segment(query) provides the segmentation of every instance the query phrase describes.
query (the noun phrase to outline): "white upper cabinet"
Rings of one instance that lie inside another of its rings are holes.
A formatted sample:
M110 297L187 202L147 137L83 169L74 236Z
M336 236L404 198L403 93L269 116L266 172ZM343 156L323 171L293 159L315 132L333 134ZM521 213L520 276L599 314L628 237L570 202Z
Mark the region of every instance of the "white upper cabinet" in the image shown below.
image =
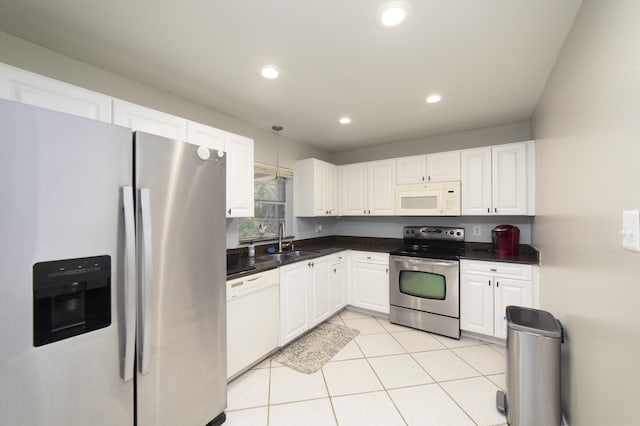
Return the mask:
M460 151L450 151L446 152L398 158L396 160L396 166L397 174L396 181L397 185L430 182L436 182L460 180Z
M226 132L225 141L225 150L227 153L227 184L226 199L227 217L254 217L254 143L253 139L232 133Z
M176 140L187 141L187 121L183 118L121 100L113 99L113 123L122 126L131 128L134 131L139 131L165 137Z
M461 158L461 215L490 215L492 211L492 186L491 182L492 176L491 153L491 147L472 149L462 151Z
M396 178L396 183L399 185L404 184L421 183L426 181L427 177L427 162L426 155L415 156L396 158L396 169L397 173Z
M534 204L534 142L530 141L462 151L461 160L462 168L461 172L462 180L462 215L532 215Z
M226 214L227 218L236 217L254 217L254 141L249 138L228 132L199 123L187 121L187 141L194 144L216 150L222 150L227 152L226 173Z
M0 97L27 104L69 114L110 123L112 119L111 106L111 97L23 70L5 65L0 64Z
M368 200L367 215L385 216L390 216L395 214L395 206L396 164L394 160L381 160L367 163L368 175L368 180L367 184L368 192Z
M225 150L225 141L227 134L225 131L203 124L191 121L187 121L187 141L193 144L206 147L213 150Z
M294 212L295 216L307 217L316 216L334 216L338 215L337 201L338 197L337 177L338 171L338 166L313 158L296 161L294 175Z
M341 166L339 166L339 170L342 189L341 206L341 214L345 216L359 216L366 215L367 203L367 167L366 163L358 163Z
M527 161L526 157L527 152L525 143L518 144L510 144L495 146L492 149L492 175L493 213L503 215L527 215Z
M340 166L340 175L342 183L341 213L346 216L383 215L395 215L395 209L396 161L392 159Z

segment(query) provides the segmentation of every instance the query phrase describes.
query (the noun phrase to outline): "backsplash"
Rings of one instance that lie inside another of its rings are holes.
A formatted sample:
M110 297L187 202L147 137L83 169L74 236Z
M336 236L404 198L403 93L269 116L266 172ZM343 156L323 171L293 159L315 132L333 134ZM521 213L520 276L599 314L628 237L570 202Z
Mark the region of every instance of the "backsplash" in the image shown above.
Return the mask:
M517 216L489 216L431 217L316 217L294 218L293 229L287 231L294 235L296 240L329 236L333 235L388 238L402 238L402 230L405 225L434 225L463 227L465 231L465 240L469 242L491 242L491 230L496 226L502 224L511 224L520 227L520 244L531 244L531 232L533 217ZM235 248L247 245L238 243L238 224L236 219L227 219L227 248ZM474 235L474 227L479 227L481 235Z

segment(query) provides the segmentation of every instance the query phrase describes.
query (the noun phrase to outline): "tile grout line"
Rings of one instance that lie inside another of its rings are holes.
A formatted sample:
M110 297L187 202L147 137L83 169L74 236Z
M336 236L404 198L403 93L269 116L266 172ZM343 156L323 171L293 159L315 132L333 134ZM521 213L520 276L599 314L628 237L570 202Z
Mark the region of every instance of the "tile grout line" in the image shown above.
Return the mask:
M397 405L389 393L387 387L386 387L373 366L370 362L369 359L361 348L360 349L365 357L365 359L370 368L380 383L385 393L400 416L405 425L408 425L408 421L407 421ZM380 322L376 317L376 321L385 329L387 333L391 335L391 334ZM404 350L404 347L396 340L396 341ZM389 356L394 356L393 354ZM356 341L356 345L358 345ZM398 354L401 355L403 354Z

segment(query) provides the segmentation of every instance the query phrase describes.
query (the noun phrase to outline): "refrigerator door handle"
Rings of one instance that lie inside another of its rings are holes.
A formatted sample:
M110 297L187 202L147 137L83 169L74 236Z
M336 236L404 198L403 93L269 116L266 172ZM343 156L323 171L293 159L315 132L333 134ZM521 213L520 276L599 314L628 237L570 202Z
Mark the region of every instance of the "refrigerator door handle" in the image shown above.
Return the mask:
M136 265L135 236L135 223L133 197L134 197L132 186L123 186L122 191L124 215L125 239L125 258L126 258L124 303L125 337L124 351L122 367L122 377L125 382L130 381L133 377L134 370L136 311L136 278L137 274Z
M141 288L140 321L142 326L140 332L140 373L144 375L150 372L150 353L151 323L150 318L151 314L152 288L152 239L151 226L150 193L149 188L140 188L141 225L142 249L142 265L143 271L141 275Z

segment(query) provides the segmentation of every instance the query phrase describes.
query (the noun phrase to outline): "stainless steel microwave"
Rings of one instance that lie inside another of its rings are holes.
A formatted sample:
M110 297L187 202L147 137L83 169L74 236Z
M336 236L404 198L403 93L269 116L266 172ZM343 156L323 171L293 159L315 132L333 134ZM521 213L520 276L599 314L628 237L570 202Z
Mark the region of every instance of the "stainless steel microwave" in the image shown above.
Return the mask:
M396 186L396 201L395 205L396 215L412 216L459 216L461 213L461 208L460 181L443 182L399 185Z

